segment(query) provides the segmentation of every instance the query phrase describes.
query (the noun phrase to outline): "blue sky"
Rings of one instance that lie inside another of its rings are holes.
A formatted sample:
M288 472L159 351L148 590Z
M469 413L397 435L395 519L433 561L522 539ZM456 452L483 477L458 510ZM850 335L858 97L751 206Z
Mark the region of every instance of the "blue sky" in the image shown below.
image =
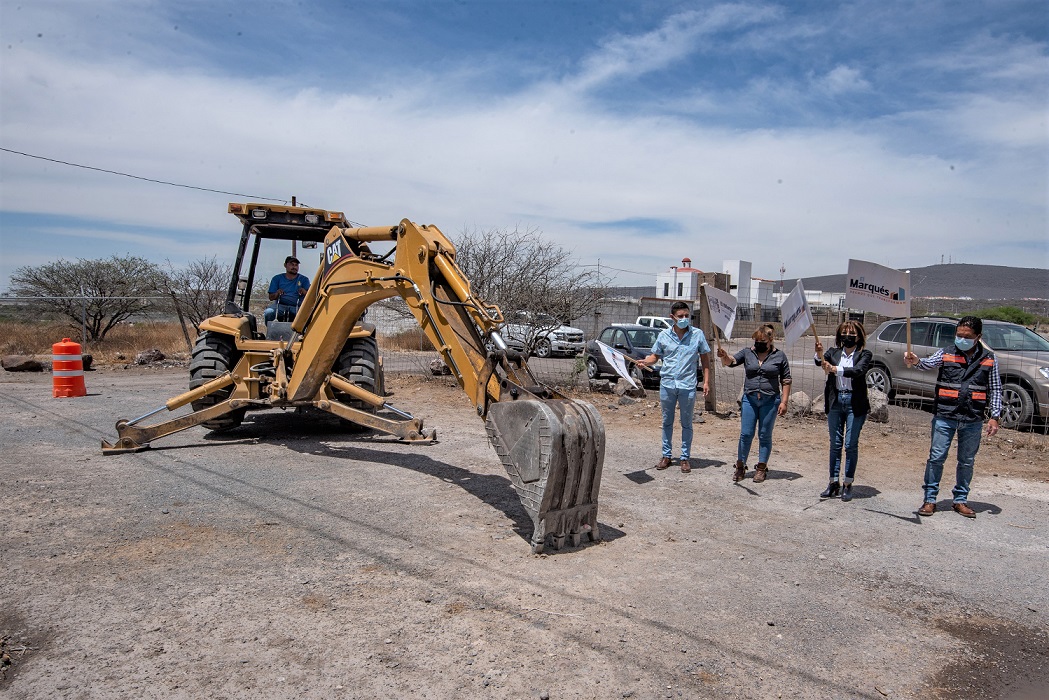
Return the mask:
M783 263L788 278L844 272L850 256L896 267L917 267L947 261L1049 268L1049 6L1043 1L738 3L593 0L342 1L256 2L119 0L0 2L0 147L154 179L338 209L365 225L385 225L405 218L438 225L451 238L464 229L533 228L574 253L581 264L601 264L621 285L645 284L687 255L699 269L719 270L724 259L750 259L755 276L776 279ZM238 228L225 203L248 198L160 185L0 152L0 292L15 268L55 259L134 254L177 264L208 255L232 258ZM279 270L276 252L264 263Z

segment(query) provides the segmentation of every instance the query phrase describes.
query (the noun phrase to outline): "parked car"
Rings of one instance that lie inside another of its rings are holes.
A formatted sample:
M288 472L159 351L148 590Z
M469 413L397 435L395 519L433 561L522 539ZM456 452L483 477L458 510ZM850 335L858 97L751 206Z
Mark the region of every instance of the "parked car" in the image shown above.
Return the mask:
M598 336L599 341L631 358L639 360L651 354L651 350L661 330L639 325L614 325L605 328ZM585 358L588 378L597 379L606 376L618 378L619 374L605 358L595 340L587 342ZM634 381L641 386L653 388L659 386L659 371L661 363L657 362L650 372L645 371L628 361L628 368Z
M1049 341L1021 325L1000 321L984 320L982 341L996 353L1003 386L1003 411L1000 423L1002 427L1013 428L1029 423L1035 414L1045 419L1049 414ZM909 394L933 398L937 373L907 367L903 360L906 344L905 320L895 320L882 323L868 339L867 346L873 353L872 368L867 376L868 386L884 392L892 398L898 394ZM958 320L949 318L925 317L911 320L912 350L921 358L953 343Z
M559 356L575 357L585 350L583 330L565 325L548 315L520 311L511 315L506 324L500 330L501 335L510 348L523 352L528 351L540 358Z
M670 319L668 317L652 316L638 316L635 322L636 325L639 325L653 328L658 331L672 326Z

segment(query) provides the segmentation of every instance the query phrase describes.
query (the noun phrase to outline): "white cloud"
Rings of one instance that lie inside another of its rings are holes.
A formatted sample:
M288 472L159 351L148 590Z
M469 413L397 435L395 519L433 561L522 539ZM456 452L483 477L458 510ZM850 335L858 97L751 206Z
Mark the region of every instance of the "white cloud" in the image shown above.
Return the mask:
M541 226L547 235L591 262L655 272L689 255L701 269L719 269L721 259L752 259L756 275L774 279L782 261L792 277L841 271L849 256L915 267L1007 230L1010 238L1036 241L1046 230L1045 112L1036 100L1003 99L993 94L964 95L933 110L836 126L755 130L712 128L679 117L602 112L585 97L588 88L659 69L690 53L709 32L767 21L776 10L728 5L713 12L678 14L650 33L612 38L583 63L578 75L559 84L545 83L497 99L449 88L461 79L405 82L376 95L320 85L291 86L285 78L245 80L132 59L69 59L36 45L9 50L1 67L3 146L164 180L271 197L297 196L307 204L344 210L351 219L367 224L395 223L403 217L436 224L450 235L465 227ZM240 198L172 188L0 154L0 205L5 211L46 212L146 228L144 235L81 230L96 256L152 248L160 259L232 253L237 226L224 205ZM747 114L769 100L784 105L800 97L798 85L756 80L735 96L710 92L695 98L705 109ZM842 62L817 80L832 95L868 89L861 69ZM587 223L643 218L679 222L682 232L653 236L618 228L595 228ZM983 262L1045 266L1045 249L1017 258L1015 249L990 247ZM9 274L8 248L18 242L5 231L0 279ZM651 280L621 278L622 283L641 284ZM147 231L165 229L159 241Z
M817 86L823 91L832 96L858 92L865 92L871 89L870 83L862 77L861 71L844 65L840 65L835 67L825 75L821 76L815 81Z

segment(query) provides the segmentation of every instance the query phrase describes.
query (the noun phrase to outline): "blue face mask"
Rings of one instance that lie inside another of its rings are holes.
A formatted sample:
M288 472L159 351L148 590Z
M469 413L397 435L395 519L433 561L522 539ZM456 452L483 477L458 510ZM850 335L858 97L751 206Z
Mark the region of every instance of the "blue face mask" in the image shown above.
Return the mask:
M687 317L684 318L676 319L676 326L681 329L687 329L690 324L690 319Z
M956 336L954 342L957 348L965 352L970 350L974 347L976 342L975 339L964 338Z

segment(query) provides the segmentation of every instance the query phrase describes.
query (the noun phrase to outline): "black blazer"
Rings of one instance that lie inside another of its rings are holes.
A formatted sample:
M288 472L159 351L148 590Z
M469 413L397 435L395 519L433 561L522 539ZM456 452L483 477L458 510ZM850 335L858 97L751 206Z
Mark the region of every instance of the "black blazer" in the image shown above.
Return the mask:
M865 348L857 352L854 358L854 367L843 370L843 376L851 379L853 392L851 402L854 414L859 415L866 415L870 409L866 379L866 375L871 366L873 357L871 352ZM837 374L831 374L827 376L824 393L825 405L825 412L829 412L837 401ZM825 352L824 359L832 365L838 365L844 350L839 347L833 347Z

